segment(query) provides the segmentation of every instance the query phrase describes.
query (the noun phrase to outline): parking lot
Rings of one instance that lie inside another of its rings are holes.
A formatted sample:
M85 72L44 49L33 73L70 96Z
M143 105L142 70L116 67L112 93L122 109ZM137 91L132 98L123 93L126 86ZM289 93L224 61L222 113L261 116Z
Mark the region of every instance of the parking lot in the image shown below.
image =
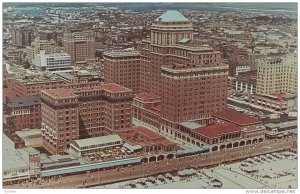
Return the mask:
M190 175L186 176L180 176L178 172L173 174L167 173L155 176L148 177L107 185L92 187L95 188L104 188L108 189L115 188L153 188L157 189L170 188L174 189L177 188L197 189L202 188L216 188L239 189L244 189L277 188L282 188L286 189L291 188L297 188L297 154L287 151L281 152L257 156L230 164L220 165L218 167L201 169Z

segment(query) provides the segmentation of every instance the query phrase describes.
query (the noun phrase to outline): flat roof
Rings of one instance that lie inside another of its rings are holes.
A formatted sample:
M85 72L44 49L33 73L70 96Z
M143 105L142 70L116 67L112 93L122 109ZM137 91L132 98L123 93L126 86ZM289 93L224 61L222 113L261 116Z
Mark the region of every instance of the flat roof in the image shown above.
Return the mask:
M132 90L114 83L110 83L108 84L104 84L93 86L88 87L90 86L76 88L58 89L42 90L46 93L55 97L62 98L71 97L73 97L77 96L78 93L86 91L97 91L104 90L109 92L114 93L131 92ZM71 86L73 85L69 85L67 86ZM82 85L84 85L83 83Z
M138 126L138 127L131 128L131 129L119 132L123 139L124 138L126 142L131 142L128 144L143 145L141 146L157 145L161 144L169 146L176 146L176 144L175 144L162 136L146 128Z
M108 51L103 53L103 55L111 57L139 57L140 55L139 51L133 50L126 51L122 50L118 51Z
M88 87L85 88L85 87L79 89L79 91L92 90L105 90L113 93L124 92L130 92L131 90L127 88L117 84L113 83L108 83L110 84L104 84L96 86Z
M75 79L75 77L74 76L67 72L55 72L56 75L69 79Z
M181 125L189 129L195 129L200 127L203 126L199 124L194 122L190 122L186 121L188 122L184 122L178 123Z
M103 136L90 138L78 140L75 140L75 143L81 148L86 146L90 146L100 144L104 144L118 141L122 141L122 140L119 135L114 134L114 135Z
M40 53L37 55L43 55L49 58L52 57L70 57L70 55L69 54L65 52L60 52L62 53L58 53L46 54Z
M31 106L39 104L41 104L41 101L39 97L37 96L21 96L19 97L9 97L8 100L7 106L11 108L14 108L27 106Z
M89 171L89 170L106 168L111 167L129 164L133 164L138 163L141 161L141 158L139 157L135 158L132 158L128 159L118 160L106 162L97 163L82 165L78 166L68 167L63 168L55 169L44 171L41 172L41 176L43 177L57 175L69 173L78 172Z
M26 146L28 146L37 147L42 145L42 136L41 129L31 129L27 131L17 131L16 133L20 138L24 140Z
M296 119L295 121L292 121L284 123L270 123L265 125L265 127L272 128L281 128L290 127L297 126L298 123Z
M19 154L18 153L14 146L15 146L13 141L3 133L2 136L2 147L3 145L2 152L2 161L3 171L9 170L12 169L29 168L29 164L23 160Z
M160 96L150 93L140 93L136 94L134 98L142 100L147 100L160 99Z
M234 132L241 131L241 128L235 124L233 123L227 122L223 122L225 123L217 124L213 124L198 128L192 130L194 131L194 132L207 137L212 138L218 137L218 136L222 134Z
M92 81L90 82L73 82L66 84L64 84L64 87L77 86L82 86L86 85L99 84L97 85L104 84L98 81Z
M41 129L30 129L28 130L20 131L16 131L16 134L20 137L22 138L30 136L41 135Z
M151 139L157 139L162 138L162 136L144 127L135 127L131 129L143 135L144 136L145 136Z
M49 77L49 79L44 78L46 79L27 79L21 78L15 79L19 82L27 85L32 84L46 84L51 82L56 83L63 83L63 81L55 78L53 77L52 81Z
M69 97L73 97L78 96L74 94L74 89L51 89L49 90L42 90L44 91L48 94L55 97L64 98Z
M226 121L234 123L238 125L248 125L261 123L261 121L253 117L251 117L247 115L237 111L229 109L227 109L222 111L221 111L217 113L213 114L213 116L221 119Z
M284 94L282 93L273 93L271 94L256 94L256 96L258 96L270 99L275 101L282 102L286 101L284 98Z
M34 154L38 154L41 152L36 149L31 147L25 147L27 148L17 149L19 150L23 150L29 153Z

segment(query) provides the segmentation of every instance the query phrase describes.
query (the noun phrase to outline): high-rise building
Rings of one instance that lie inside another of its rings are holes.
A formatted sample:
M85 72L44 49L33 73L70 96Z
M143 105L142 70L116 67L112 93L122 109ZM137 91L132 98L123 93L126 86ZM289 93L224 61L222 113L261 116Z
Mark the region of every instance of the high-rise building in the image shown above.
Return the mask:
M106 52L103 54L104 60L104 81L107 83L115 83L131 89L132 89L134 93L139 93L140 91L140 59L141 57L138 51L128 51Z
M129 72L139 72L139 92L149 92L161 96L161 66L171 66L175 64L181 64L185 66L190 65L195 65L220 64L224 62L220 51L217 49L209 47L203 47L197 42L193 42L193 26L191 21L190 21L177 11L168 11L154 21L151 27L151 37L138 42L137 49L141 56L136 55L136 57L114 57L114 59L107 57L112 54L106 53L104 64L106 70L105 80L109 82L113 80L121 80L117 83L123 84L134 90L136 86L131 86L127 83L137 82L137 76L128 76L126 68L132 68L136 67L136 71L130 69Z
M206 67L200 66L191 66L175 65L171 67L165 66L161 66L161 104L162 118L169 121L176 123L187 121L196 121L202 124L208 124L213 113L226 109L227 103L227 87L228 65L222 64L212 64Z
M16 28L12 30L12 43L17 47L24 47L29 46L34 39L34 34L33 30L29 29L21 28Z
M293 54L289 54L283 57L270 57L262 59L258 61L257 80L257 94L268 94L284 92L288 92L297 93L297 56Z
M161 66L172 66L178 64L185 65L183 66L192 65L190 66L196 65L215 64L223 62L220 51L216 49L208 47L202 47L198 43L193 41L193 26L191 21L190 21L177 11L168 11L156 19L151 26L151 35L150 39L145 39L138 43L138 49L141 53L142 57L141 64L141 91L155 93L153 94L161 95Z
M45 54L49 54L56 53L58 52L58 48L55 42L56 41L51 40L51 41L44 40L40 40L40 38L35 38L35 39L31 44L31 46L27 46L26 49L26 58L27 58L29 63L33 65L35 65L35 55L40 53L40 51L44 50L45 52Z
M85 64L96 60L95 53L95 37L93 31L81 31L77 32L69 32L64 34L63 39L63 46L66 52L71 56L71 60L73 64Z
M135 72L131 69L128 73L128 67L133 68L135 63L136 72L139 72L139 92L146 93L160 97L161 103L158 110L148 107L149 111L138 111L141 103L134 105L134 115L135 119L153 126L159 129L160 126L155 122L150 121L148 115L155 111L155 120L157 121L161 119L162 125L167 126L172 128L176 128L178 123L186 121L193 121L205 124L209 123L211 119L211 114L225 109L227 104L227 88L228 66L224 64L223 58L219 49L203 45L193 39L193 26L191 21L190 21L177 11L167 11L153 22L151 29L151 37L138 42L137 50L139 51L140 56L134 52L134 57L126 57L123 51L121 57L113 57L115 52L107 52L105 55L104 65L106 69L105 80L111 82L117 79L121 85L129 86L128 82L137 81L132 76L128 76L129 72ZM138 95L135 99L136 104L139 100Z
M83 88L44 90L41 95L42 105L42 126L43 144L45 148L54 154L63 154L64 150L68 148L69 144L75 140L85 138L101 136L110 134L114 132L125 130L132 126L131 121L132 92L131 90L116 84L102 84L104 85Z

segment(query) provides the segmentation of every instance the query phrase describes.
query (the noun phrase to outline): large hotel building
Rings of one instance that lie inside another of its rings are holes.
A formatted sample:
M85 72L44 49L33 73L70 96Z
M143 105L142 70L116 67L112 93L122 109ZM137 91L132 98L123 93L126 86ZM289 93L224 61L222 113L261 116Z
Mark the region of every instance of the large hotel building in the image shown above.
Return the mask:
M118 58L114 52L104 54L104 66L105 72L104 76L105 82L109 83L117 80L119 84L128 87L133 90L136 94L140 92L158 96L161 100L161 107L159 107L163 120L162 122L169 126L175 127L177 123L185 121L193 121L204 124L209 123L211 114L226 109L227 89L228 65L224 65L222 55L219 49L201 45L193 40L193 26L191 21L190 21L177 11L167 11L153 22L151 29L151 34L150 38L138 42L137 49L139 53L132 50L130 56L128 52L118 52ZM128 76L129 73L135 76ZM135 84L128 84L134 82Z
M150 39L139 41L137 51L132 50L122 51L112 51L104 53L104 74L106 84L100 86L49 90L42 91L41 99L42 103L42 123L43 145L52 153L63 153L74 140L105 135L115 132L123 131L131 127L132 114L134 123L141 122L147 126L155 128L160 132L164 131L171 134L179 130L180 123L187 122L199 123L196 125L209 124L212 119L212 114L226 109L228 65L224 65L220 50L214 48L200 45L193 40L193 27L191 22L177 11L168 11L154 21L151 30L151 35Z
M161 68L161 83L162 117L167 120L175 123L187 121L198 121L203 124L208 124L211 114L226 109L227 103L226 104L227 92L227 82L228 65L221 64L204 67L194 66L192 67L180 65L175 65L171 67L163 66Z
M127 129L132 127L131 122L132 91L116 84L104 84L98 86L78 88L65 89L43 90L41 95L42 107L42 126L43 146L49 151L54 154L63 154L64 152L74 140L92 137L107 135L118 131Z

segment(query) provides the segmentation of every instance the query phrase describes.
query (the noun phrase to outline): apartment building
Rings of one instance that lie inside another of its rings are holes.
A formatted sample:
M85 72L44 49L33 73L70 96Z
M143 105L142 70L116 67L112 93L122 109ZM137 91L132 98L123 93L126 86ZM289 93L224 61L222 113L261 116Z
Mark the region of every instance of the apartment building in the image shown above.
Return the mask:
M35 96L23 96L19 97L12 97L8 98L6 103L4 104L5 110L5 112L7 116L5 120L5 124L12 130L10 131L20 131L20 130L28 128L28 129L41 128L41 102L39 97Z
M289 54L283 57L272 57L266 58L259 60L258 64L257 77L257 94L268 94L281 92L285 93L286 92L297 93L297 55Z
M63 39L63 46L66 52L71 56L71 60L72 64L85 64L91 61L95 61L96 60L95 53L95 37L93 31L80 31L76 32L69 32L64 34Z
M41 79L33 78L35 79L23 78L25 79L20 78L22 79L16 79L15 83L16 83L15 87L15 91L17 96L36 96L40 95L41 91L42 90L47 89L51 89L62 88L64 83L63 81L59 80Z
M21 47L23 48L30 45L31 43L34 39L34 34L33 30L29 29L21 28L13 28L11 34L12 32L12 44L17 47Z

